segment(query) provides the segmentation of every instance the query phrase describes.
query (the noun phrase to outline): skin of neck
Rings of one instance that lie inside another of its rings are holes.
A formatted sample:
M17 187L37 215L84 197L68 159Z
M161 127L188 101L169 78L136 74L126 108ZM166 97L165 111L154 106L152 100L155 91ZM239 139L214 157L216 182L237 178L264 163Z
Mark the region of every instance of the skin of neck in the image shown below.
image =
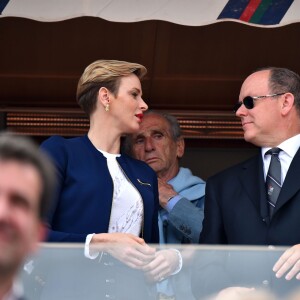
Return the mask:
M114 124L110 124L110 119L104 116L99 117L99 115L95 115L90 118L90 128L88 132L88 136L93 145L97 148L109 153L116 154L120 154L120 146L121 134L114 131ZM97 120L101 120L101 124L98 124Z
M282 125L278 126L278 127L272 136L266 137L262 141L258 146L265 147L275 147L282 143L283 142L299 134L300 134L300 119L296 111L294 111L286 117Z
M157 172L157 177L162 180L166 182L167 182L172 179L178 174L179 170L179 166L178 159L176 163L168 169L166 170L162 170Z

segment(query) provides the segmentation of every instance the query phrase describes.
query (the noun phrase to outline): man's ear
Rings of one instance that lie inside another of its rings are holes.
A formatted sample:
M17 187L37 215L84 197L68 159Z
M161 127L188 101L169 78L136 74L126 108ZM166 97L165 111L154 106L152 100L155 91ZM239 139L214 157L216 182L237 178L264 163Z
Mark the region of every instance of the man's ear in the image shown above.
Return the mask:
M176 140L177 148L177 157L180 158L184 155L185 145L185 143L183 137L179 137L177 141Z
M283 95L283 100L281 102L281 111L283 115L287 115L293 107L295 102L294 95L291 93L287 93Z

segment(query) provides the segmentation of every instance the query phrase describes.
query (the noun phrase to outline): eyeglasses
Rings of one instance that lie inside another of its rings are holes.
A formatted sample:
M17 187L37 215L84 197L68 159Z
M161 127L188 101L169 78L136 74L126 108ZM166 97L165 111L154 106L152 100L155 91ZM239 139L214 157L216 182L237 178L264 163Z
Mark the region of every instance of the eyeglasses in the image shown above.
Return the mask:
M268 95L260 96L249 96L245 97L242 101L237 103L234 107L233 111L236 113L239 108L240 108L242 104L248 109L253 109L254 107L254 101L258 99L268 98L270 97L274 97L286 94L284 93L277 93Z

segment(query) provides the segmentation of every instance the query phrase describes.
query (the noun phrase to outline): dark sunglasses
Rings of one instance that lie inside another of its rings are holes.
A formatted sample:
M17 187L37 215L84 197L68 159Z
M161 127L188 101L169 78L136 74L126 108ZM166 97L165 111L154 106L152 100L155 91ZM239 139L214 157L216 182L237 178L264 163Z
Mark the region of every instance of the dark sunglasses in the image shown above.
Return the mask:
M242 101L237 103L234 107L233 111L234 111L235 114L239 108L240 108L242 104L248 109L253 109L254 107L254 101L258 99L268 98L270 97L274 97L286 94L284 93L275 93L277 94L273 94L261 96L249 96L245 97Z

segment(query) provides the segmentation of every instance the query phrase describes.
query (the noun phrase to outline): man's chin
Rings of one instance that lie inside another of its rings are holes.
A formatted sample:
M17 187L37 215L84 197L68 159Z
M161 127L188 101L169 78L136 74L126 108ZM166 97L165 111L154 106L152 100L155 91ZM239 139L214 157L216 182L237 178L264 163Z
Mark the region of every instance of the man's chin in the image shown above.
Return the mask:
M255 135L254 135L250 132L249 131L245 131L244 134L244 139L246 142L253 143L254 138L255 140Z
M159 170L159 166L157 162L158 161L152 160L148 161L147 160L147 164L156 172L160 171Z

